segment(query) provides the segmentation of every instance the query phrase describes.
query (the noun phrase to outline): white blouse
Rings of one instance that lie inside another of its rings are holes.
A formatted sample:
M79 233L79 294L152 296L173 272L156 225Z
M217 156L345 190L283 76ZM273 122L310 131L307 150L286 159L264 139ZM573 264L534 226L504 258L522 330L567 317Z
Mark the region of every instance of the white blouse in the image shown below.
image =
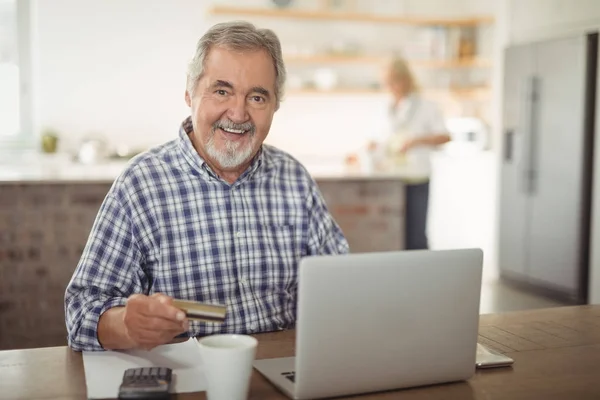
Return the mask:
M412 94L400 102L397 107L390 107L388 116L387 135L385 142L386 147L392 152L396 152L405 140L416 138L442 134L447 132L447 130L441 110L435 103L428 100L417 94ZM434 148L430 146L418 146L407 151L406 156L406 162L407 166L422 173L424 178L429 178L431 171L431 154Z

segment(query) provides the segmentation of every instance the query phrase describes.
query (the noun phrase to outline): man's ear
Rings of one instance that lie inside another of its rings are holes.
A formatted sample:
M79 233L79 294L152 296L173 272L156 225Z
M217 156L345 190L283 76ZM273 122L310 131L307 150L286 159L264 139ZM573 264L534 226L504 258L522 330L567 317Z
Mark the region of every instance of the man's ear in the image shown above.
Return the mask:
M189 93L187 89L185 92L185 101L188 107L191 107L191 98Z

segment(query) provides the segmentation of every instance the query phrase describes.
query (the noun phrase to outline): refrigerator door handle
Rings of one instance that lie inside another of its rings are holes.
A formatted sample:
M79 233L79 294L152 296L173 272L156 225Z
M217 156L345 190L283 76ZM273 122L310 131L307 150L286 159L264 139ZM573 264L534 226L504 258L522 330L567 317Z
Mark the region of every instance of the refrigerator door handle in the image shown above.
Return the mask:
M531 98L531 114L529 132L530 130L529 160L528 175L529 189L528 194L533 195L536 193L538 180L537 179L538 171L537 167L538 163L538 156L539 150L538 137L539 139L538 125L539 117L538 119L541 81L539 77L532 77L531 84L531 90L530 94Z
M536 190L536 186L537 142L537 121L539 78L534 76L527 78L525 83L524 98L525 98L524 113L525 121L522 126L524 127L523 133L523 137L525 144L523 151L522 172L521 172L523 192L528 195L533 195Z
M505 133L504 154L504 161L508 163L512 162L514 157L514 138L515 134L514 129L507 129Z

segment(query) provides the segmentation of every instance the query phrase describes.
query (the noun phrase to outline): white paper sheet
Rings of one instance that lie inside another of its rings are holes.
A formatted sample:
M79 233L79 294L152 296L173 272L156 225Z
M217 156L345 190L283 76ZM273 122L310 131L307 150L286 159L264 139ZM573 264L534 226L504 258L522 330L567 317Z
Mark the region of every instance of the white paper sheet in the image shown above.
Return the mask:
M195 392L206 390L206 382L200 356L200 352L195 338L191 338L185 342L160 346L148 351L141 350L123 351L83 352L83 359L88 399L117 398L124 371L129 368L156 366L161 367L167 367L173 369L173 379L170 392L175 393Z

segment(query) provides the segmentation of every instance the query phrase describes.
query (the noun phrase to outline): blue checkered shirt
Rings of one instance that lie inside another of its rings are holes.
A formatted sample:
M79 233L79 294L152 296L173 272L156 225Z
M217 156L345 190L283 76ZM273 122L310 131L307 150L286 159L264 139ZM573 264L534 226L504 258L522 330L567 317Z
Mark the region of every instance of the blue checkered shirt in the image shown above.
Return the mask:
M223 333L253 333L293 328L296 315L298 264L301 257L310 255L348 253L348 244L339 227L332 218L314 181L301 164L286 153L265 144L249 167L234 184L229 184L218 177L195 151L188 136L192 129L189 117L180 128L179 138L151 150L135 158L115 181L101 206L80 261L66 290L65 309L69 345L76 350L102 350L97 338L98 318L111 307L123 306L130 295L137 293L164 293L173 297L228 305L227 317L223 324L190 321L189 336Z

